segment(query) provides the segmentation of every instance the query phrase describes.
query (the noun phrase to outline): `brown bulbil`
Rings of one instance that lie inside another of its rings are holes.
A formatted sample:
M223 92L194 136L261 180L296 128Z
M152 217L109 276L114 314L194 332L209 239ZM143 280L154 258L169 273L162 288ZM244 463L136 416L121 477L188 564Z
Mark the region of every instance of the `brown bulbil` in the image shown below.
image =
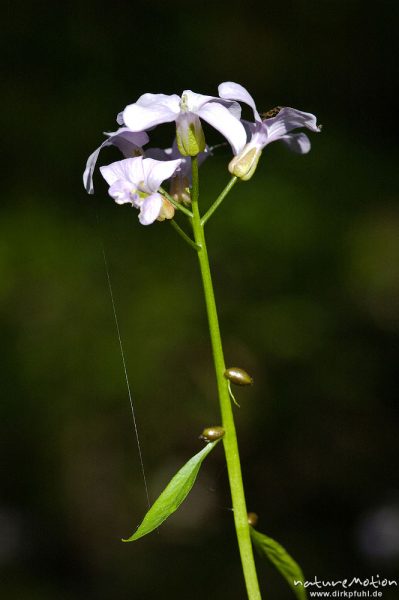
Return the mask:
M212 442L220 439L224 436L225 432L224 428L220 426L210 426L212 427L205 428L200 436L200 439L202 439L207 442Z
M257 514L253 512L249 512L247 515L248 520L248 524L253 527L255 527L257 524L258 520L258 516Z
M233 383L237 385L243 386L252 385L253 383L253 379L244 369L237 367L229 367L224 373L224 377Z

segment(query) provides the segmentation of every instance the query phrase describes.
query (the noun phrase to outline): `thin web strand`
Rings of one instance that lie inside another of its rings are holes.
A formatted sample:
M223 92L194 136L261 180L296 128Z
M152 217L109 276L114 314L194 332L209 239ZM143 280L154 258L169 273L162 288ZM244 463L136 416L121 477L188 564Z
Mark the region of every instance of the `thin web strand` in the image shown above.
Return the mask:
M100 236L102 252L106 274L113 312L121 356L123 368L128 394L136 439L142 475L144 483L148 507L149 509L151 505L142 453L137 423L129 379L126 363L124 349L119 324L110 275L105 250L105 248L102 236ZM97 213L97 221L99 226L99 219Z

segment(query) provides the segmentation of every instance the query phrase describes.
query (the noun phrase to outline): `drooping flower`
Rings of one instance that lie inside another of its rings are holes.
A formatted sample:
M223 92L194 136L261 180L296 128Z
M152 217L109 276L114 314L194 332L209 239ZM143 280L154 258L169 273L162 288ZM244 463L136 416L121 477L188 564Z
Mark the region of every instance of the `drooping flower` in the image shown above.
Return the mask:
M140 156L119 161L106 166L100 167L100 171L109 186L109 195L119 204L129 203L140 210L139 219L141 224L148 225L157 220L171 219L174 215L174 208L171 203L158 192L161 183L173 175L180 166L181 159L165 161L160 161Z
M91 194L94 193L93 180L93 174L98 157L101 149L107 146L113 145L119 148L125 157L139 156L142 152L141 148L149 141L149 137L144 131L134 132L126 127L120 127L117 131L105 133L108 137L88 158L83 176L83 181L86 191Z
M198 94L186 89L180 98L177 94L171 95L146 93L139 98L136 103L128 105L123 112L122 121L130 130L135 132L147 130L161 123L176 122L176 131L177 143L180 153L184 156L194 156L205 150L205 140L200 119L204 120L220 132L230 143L235 153L239 152L240 146L245 146L246 138L246 132L240 120L240 107L236 102L220 98Z
M238 150L229 165L229 171L234 175L244 180L248 180L253 174L255 170L263 149L269 144L274 141L280 140L286 143L290 149L299 153L308 153L311 146L308 136L303 133L290 133L294 130L303 127L315 132L320 132L321 128L317 125L316 118L313 114L287 107L278 108L275 116L262 120L252 97L246 89L239 84L231 82L224 82L218 88L221 98L243 102L252 107L255 122L244 122L249 135L249 142L242 144L236 144Z

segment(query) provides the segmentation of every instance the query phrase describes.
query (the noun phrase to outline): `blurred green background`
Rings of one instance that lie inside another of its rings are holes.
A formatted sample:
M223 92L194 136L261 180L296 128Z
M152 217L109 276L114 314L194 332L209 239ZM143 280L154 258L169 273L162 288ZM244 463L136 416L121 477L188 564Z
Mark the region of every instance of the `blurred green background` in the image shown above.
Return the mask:
M244 366L255 378L254 388L237 393L242 408L236 412L249 509L260 514L259 529L278 539L299 560L308 579L379 575L393 578L399 567L398 409L395 393L399 321L399 216L397 182L397 96L394 92L397 61L398 3L329 0L255 1L221 3L153 2L8 2L3 17L1 51L5 69L0 100L4 154L0 228L1 388L0 596L9 600L151 600L157 598L245 598L221 447L208 459L186 504L156 533L134 544L122 544L119 539L132 533L144 514L146 500L102 255L104 242L119 317L151 498L155 498L174 472L201 446L198 436L204 426L220 422L197 259L166 222L146 228L138 224L136 211L114 205L97 173L94 196L87 196L80 181L87 157L102 140L102 132L115 129L115 115L144 92L182 93L183 88L214 95L220 81L237 80L251 91L261 111L282 104L315 113L325 129L312 137L312 152L304 157L289 153L279 143L267 147L253 180L237 185L206 228L228 364ZM228 151L221 150L201 168L202 203L205 207L227 182ZM290 599L289 588L267 564L258 563L265 598ZM155 143L170 145L174 128L165 125L154 134ZM103 150L100 165L119 158L116 149ZM209 143L221 142L216 132L206 129ZM384 592L384 600L397 598L398 589Z

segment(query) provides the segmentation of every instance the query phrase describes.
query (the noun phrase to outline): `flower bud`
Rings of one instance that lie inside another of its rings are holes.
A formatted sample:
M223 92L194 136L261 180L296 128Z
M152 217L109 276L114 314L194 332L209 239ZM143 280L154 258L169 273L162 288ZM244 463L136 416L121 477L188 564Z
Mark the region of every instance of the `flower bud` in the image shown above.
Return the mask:
M177 173L171 178L169 191L170 195L176 202L181 203L188 206L191 202L191 198L188 178L181 175L182 174Z
M244 370L238 367L232 367L227 369L224 373L224 377L233 383L237 385L243 386L252 385L253 383L253 378Z
M230 161L228 168L231 174L245 181L251 178L255 171L262 152L262 149L249 143L245 146L241 152Z
M212 427L205 428L199 438L207 442L212 442L220 439L224 436L225 432L224 428L220 426L210 426Z
M249 512L247 515L248 523L250 526L255 527L257 524L258 520L258 516L257 514L253 512Z
M193 113L189 112L182 112L179 116L176 123L176 137L178 148L182 156L195 156L204 151L206 146L205 137L199 117Z
M175 210L172 204L166 198L162 196L162 205L160 213L157 220L159 221L163 221L166 219L173 219L175 212Z

